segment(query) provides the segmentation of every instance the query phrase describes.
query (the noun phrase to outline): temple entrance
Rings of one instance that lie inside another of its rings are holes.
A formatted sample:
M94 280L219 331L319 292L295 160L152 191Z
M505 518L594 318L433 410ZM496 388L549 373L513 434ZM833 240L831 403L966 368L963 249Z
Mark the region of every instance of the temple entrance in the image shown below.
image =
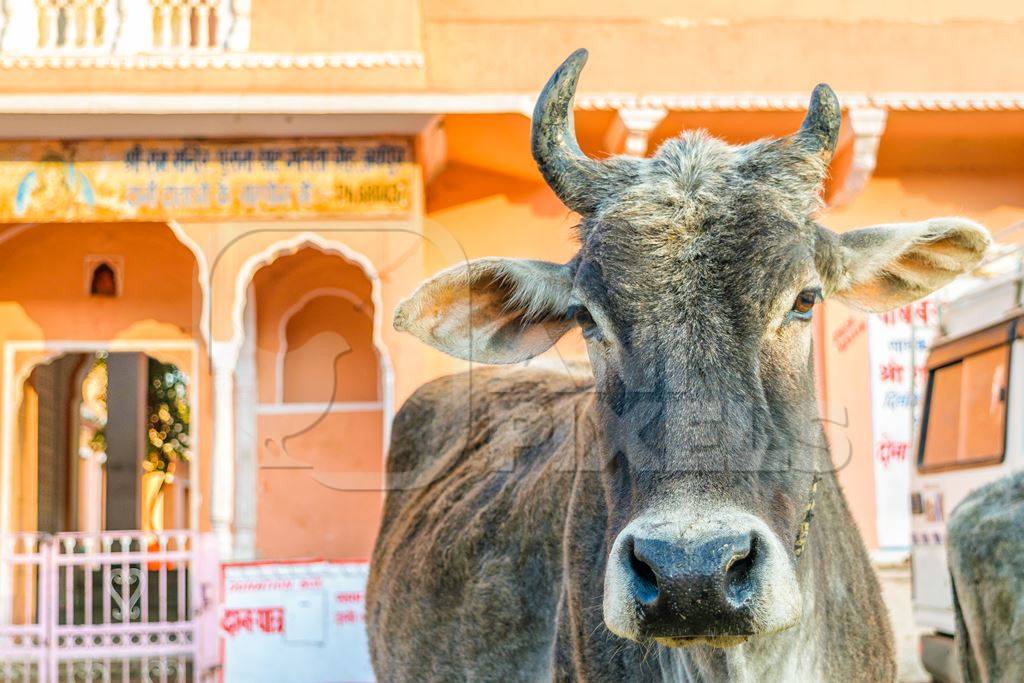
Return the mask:
M135 530L154 531L189 528L191 450L188 378L178 367L139 352L68 353L34 368L25 384L22 411L22 463L28 468L35 464L36 499L34 524L30 510L23 510L23 530L49 533Z
M72 679L189 680L197 643L195 579L199 557L192 510L193 386L180 364L136 350L73 350L34 366L22 384L17 443L19 465L17 519L19 530L0 559L0 578L6 586L2 620L11 636L1 650L10 649L0 674L28 680ZM186 360L194 351L172 355Z

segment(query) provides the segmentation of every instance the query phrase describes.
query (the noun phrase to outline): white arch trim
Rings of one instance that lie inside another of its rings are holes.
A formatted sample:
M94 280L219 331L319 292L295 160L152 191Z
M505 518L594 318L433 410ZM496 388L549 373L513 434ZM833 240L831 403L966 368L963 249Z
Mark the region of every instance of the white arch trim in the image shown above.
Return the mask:
M278 338L278 347L275 357L275 403L284 404L284 369L285 357L288 351L287 326L291 319L302 310L312 300L323 297L344 299L350 302L363 314L372 318L364 309L366 302L348 289L333 287L321 287L307 292L286 310L279 321ZM383 386L383 376L381 382Z
M209 346L210 296L210 267L205 253L198 243L187 233L176 220L168 220L166 224L180 243L190 250L195 258L198 270L198 278L201 294L201 307L199 325L200 337Z
M294 254L304 248L314 248L326 253L335 254L359 266L371 283L371 302L373 306L372 336L382 374L382 400L384 404L384 451L389 443L391 418L393 413L393 369L388 350L382 339L383 309L380 277L369 258L341 242L326 238L314 232L306 231L289 238L275 242L245 261L236 276L232 312L232 337L229 342L230 354L227 360L234 370L244 339L244 313L247 302L247 289L257 271L283 256Z

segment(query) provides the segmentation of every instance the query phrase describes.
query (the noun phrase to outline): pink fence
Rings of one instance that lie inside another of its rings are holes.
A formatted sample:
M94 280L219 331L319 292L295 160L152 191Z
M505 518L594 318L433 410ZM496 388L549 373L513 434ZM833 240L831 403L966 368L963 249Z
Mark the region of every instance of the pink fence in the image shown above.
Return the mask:
M189 531L154 532L124 532L41 534L8 534L0 538L0 682L17 681L57 682L62 681L191 681L200 678L196 672L199 635L196 617L209 600L197 590L197 536Z

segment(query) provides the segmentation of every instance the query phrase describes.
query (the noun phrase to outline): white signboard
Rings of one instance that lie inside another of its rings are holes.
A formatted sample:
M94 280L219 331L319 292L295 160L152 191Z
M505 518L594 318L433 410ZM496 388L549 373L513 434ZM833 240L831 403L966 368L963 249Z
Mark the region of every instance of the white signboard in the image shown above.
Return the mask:
M365 625L365 590L369 564L360 562L304 562L231 563L223 566L223 601L220 620L223 672L222 680L228 683L255 683L288 681L292 683L355 683L375 680L369 658Z
M916 456L911 450L916 425L911 421L919 416L918 407L927 386L927 373L924 367L928 350L936 333L937 313L933 300L923 300L887 313L870 316L868 323L873 435L873 460L875 479L878 540L880 549L907 551L910 544L910 475Z

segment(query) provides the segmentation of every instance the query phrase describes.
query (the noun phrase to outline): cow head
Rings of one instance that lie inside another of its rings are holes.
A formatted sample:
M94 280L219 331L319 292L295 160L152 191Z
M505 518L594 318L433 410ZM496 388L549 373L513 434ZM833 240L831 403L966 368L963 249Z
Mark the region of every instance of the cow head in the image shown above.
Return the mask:
M604 622L611 631L625 638L674 646L701 642L721 647L792 626L802 614L797 550L816 474L829 465L814 394L811 334L813 312L822 299L833 298L869 311L881 311L918 299L976 265L990 241L985 229L967 220L951 218L869 227L836 235L815 222L822 182L836 145L841 118L838 100L828 85L815 87L802 128L790 136L735 147L696 131L665 142L651 158L590 159L581 152L574 137L571 102L587 52L580 50L569 57L553 75L537 102L533 123L532 152L547 183L566 204L581 215L579 253L567 264L496 258L477 260L436 275L399 307L395 324L455 357L490 363L516 363L544 351L575 325L582 329L595 375L597 440L611 528L603 595Z

